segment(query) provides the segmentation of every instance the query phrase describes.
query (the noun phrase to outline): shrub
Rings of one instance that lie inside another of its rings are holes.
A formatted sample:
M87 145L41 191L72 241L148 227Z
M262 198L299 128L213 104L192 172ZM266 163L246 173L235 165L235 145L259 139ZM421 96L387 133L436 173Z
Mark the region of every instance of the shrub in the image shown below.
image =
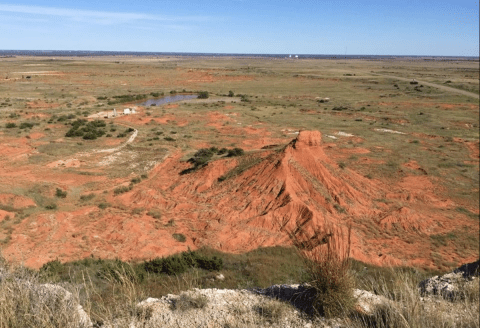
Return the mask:
M211 257L203 256L193 251L187 251L178 255L174 255L164 258L157 258L153 260L144 262L144 267L145 271L158 274L163 273L170 275L180 274L185 272L188 268L199 268L211 271L217 271L223 269L223 260L215 256Z
M53 210L57 208L57 205L54 203L52 203L45 206L45 208L49 210Z
M138 215L142 213L145 209L142 207L138 207L140 208L135 208L132 210L132 214L134 215Z
M223 261L222 259L215 256L211 258L203 257L197 258L197 263L198 267L209 271L218 271L222 269L223 267Z
M247 96L248 95L239 95L241 98L241 102L250 102L250 101Z
M231 89L228 94L228 97L234 97L234 93Z
M174 239L180 242L185 242L186 240L186 239L185 235L181 234L174 233L172 236Z
M109 203L105 203L103 202L101 203L97 206L101 209L107 209L105 208L110 207L110 204Z
M72 126L65 136L68 137L82 137L86 140L93 140L104 135L105 135L106 131L102 128L106 127L106 123L102 121L96 120L97 121L88 122L83 119L78 119L69 124Z
M65 191L60 190L62 189L57 188L56 191L56 197L61 198L66 198L67 194L67 192Z
M20 129L24 129L31 128L35 125L32 123L26 122L22 122L19 127Z
M43 275L50 278L60 275L66 271L64 266L57 258L56 260L50 261L46 263L40 268L39 272Z
M83 201L88 201L94 198L95 196L95 194L91 193L87 195L84 195L80 196L80 200Z
M209 94L208 91L202 91L198 92L198 98L201 99L205 99L209 98Z
M169 141L175 141L175 139L168 136L164 138L164 140Z
M145 262L144 265L145 271L155 273L164 273L168 275L173 275L180 274L184 273L187 269L187 265L185 261L179 256L172 256L165 258L158 258L151 261Z
M198 167L206 165L211 158L213 157L214 153L211 149L203 148L199 150L187 161L192 164L196 167Z
M231 157L240 156L244 154L244 150L241 148L236 148L228 150L227 155L229 157Z
M131 183L136 184L136 183L140 183L141 182L141 178L137 177L132 179L131 178Z
M114 195L116 195L124 193L129 191L133 188L130 186L121 186L114 189Z
M90 133L85 133L87 134L83 135L83 139L88 140L93 140L97 139L97 135L95 133L91 132L88 132Z
M218 152L217 154L220 155L222 155L228 152L228 149L226 148L221 148Z
M16 126L16 124L14 123L9 122L11 123L6 123L5 127L8 128L15 128Z
M146 214L156 219L160 219L161 217L161 212L157 210L151 210Z
M349 227L346 234L339 228L328 227L321 231L316 230L312 236L307 235L300 226L289 235L304 261L310 284L315 292L315 296L312 305L313 309L316 314L331 318L347 313L353 308L355 301L353 293L354 285L354 281L350 271L350 244L351 228Z

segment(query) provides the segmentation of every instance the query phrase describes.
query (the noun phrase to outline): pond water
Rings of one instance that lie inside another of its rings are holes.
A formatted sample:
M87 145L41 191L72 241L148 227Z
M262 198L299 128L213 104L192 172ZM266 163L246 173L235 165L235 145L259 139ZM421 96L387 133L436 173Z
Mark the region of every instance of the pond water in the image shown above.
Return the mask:
M144 102L138 104L138 105L147 107L153 105L159 106L167 103L176 102L185 100L194 99L198 97L198 95L194 95L190 94L191 95L177 95L162 97L163 98L150 99Z

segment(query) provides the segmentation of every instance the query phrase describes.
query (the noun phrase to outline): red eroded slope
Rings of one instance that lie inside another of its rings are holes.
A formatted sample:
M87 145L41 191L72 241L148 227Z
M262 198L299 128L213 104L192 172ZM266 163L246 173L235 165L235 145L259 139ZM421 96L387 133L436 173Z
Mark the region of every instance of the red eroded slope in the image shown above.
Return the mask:
M153 169L149 179L136 185L131 192L107 199L113 206L104 210L91 208L70 213L55 213L41 218L46 224L39 228L34 217L25 220L12 235L12 241L4 251L4 255L12 259L21 255L26 264L35 267L55 258L65 261L92 255L126 260L151 258L206 246L229 252L244 252L260 247L291 244L287 233L299 228L310 234L327 226L352 227L352 256L358 260L381 265L413 265L427 267L436 267L432 260L434 251L436 259L456 264L474 259L478 254L456 254L453 245L446 244L443 248L432 247L430 236L449 232L461 227L478 231L475 221L460 213L453 220L446 210L455 209L455 203L435 193L435 189L427 176L411 176L403 178L397 185L387 185L377 180L370 180L347 168L342 169L325 154L320 131L301 131L297 138L281 149L265 150L240 157L220 159L190 174L179 174L190 165L181 161L181 152L172 155ZM187 241L183 243L172 238L173 233L186 235ZM161 212L161 218L148 215L149 210ZM141 208L140 214L132 214L133 208Z

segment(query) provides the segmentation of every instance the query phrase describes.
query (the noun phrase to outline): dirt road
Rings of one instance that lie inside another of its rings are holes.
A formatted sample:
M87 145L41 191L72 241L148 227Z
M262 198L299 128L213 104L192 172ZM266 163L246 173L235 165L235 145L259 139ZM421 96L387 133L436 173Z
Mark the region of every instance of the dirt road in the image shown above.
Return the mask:
M436 84L424 81L416 80L419 84L421 84L432 87L451 92L464 95L478 99L480 98L478 94L450 87L443 85ZM378 74L379 73L374 73L374 75L404 81L412 81L412 79L410 78L406 78L388 75Z

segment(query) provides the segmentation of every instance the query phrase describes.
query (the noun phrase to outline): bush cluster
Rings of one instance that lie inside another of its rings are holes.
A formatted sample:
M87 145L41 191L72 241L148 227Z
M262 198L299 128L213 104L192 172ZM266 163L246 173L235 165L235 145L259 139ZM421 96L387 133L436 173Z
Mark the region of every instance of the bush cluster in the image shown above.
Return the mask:
M180 233L181 234L177 233L174 233L172 236L174 239L180 242L185 242L186 240L186 236Z
M147 98L149 96L146 94L139 94L137 95L125 95L113 96L114 99L109 100L107 103L109 105L113 105L113 104L129 102L138 101L142 100Z
M147 216L148 215L154 218L155 219L160 219L161 217L161 212L157 210L151 210L147 212Z
M26 122L22 122L19 127L21 129L30 129L36 124L32 123Z
M198 99L205 99L209 98L209 94L208 91L201 91L199 92L198 93Z
M52 204L48 204L44 207L49 210L53 210L57 209L57 205L54 203L50 203Z
M222 155L227 154L227 158L228 157L240 156L244 154L244 150L240 148L229 149L225 148L218 149L217 147L212 147L208 148L203 148L197 151L187 162L193 164L193 167L185 170L180 173L184 174L192 172L207 165L214 155Z
M214 154L218 152L218 150L214 147L210 147L212 148L203 148L197 151L188 161L188 162L192 164L196 167L200 167L204 166L210 161Z
M94 198L95 196L95 194L91 193L89 194L80 196L80 200L83 201L88 201Z
M236 148L228 150L227 154L227 158L228 157L242 156L244 154L244 150L241 148Z
M247 95L242 95L238 94L237 96L240 96L241 100L241 102L250 102L250 100L249 100Z
M131 185L127 186L121 186L114 189L114 195L116 195L124 193L130 191L133 187L132 183Z
M62 190L58 188L56 190L56 197L61 198L66 198L67 194L67 192Z
M102 128L106 127L106 123L102 121L97 120L89 122L83 119L78 119L71 123L72 126L65 136L68 137L82 137L86 140L93 140L105 135L106 131Z
M57 120L57 122L63 122L67 120L70 120L76 118L76 115L74 114L70 114L68 115L64 115L60 116Z
M164 96L164 92L151 92L150 95L154 97L157 97Z
M145 271L153 273L164 273L170 275L180 274L186 271L190 268L199 268L211 271L217 271L223 269L223 260L215 256L211 257L204 256L192 251L187 251L180 254L171 256L164 258L158 258L144 263L144 267Z
M133 128L129 128L127 129L123 132L119 133L117 136L117 138L122 138L126 137L128 133L133 132L134 130ZM115 131L110 130L113 132Z

